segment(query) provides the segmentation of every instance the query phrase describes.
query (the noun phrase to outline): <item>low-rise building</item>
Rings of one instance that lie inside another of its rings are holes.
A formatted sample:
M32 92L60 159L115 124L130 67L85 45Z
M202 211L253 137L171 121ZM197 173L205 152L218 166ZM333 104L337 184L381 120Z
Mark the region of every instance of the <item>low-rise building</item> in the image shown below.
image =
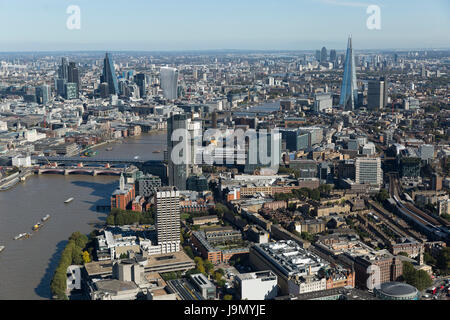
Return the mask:
M277 277L275 273L269 270L265 271L262 271L242 274L238 274L235 278L236 286L237 291L241 300L269 300L273 299L277 296L278 292Z

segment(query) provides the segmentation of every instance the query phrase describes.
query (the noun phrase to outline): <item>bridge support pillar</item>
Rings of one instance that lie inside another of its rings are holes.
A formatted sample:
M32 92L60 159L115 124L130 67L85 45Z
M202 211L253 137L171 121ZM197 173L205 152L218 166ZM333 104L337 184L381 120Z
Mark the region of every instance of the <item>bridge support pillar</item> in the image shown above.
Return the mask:
M64 170L64 175L69 175L69 173L67 169Z
M92 174L94 175L92 176L97 176L97 171L95 170L93 170Z

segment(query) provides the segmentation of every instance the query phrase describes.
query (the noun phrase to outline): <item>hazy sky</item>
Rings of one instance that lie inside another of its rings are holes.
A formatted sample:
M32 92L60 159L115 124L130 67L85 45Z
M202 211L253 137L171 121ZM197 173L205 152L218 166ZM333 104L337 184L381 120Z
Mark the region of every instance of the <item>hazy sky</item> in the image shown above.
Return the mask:
M242 49L299 50L327 48L344 49L348 34L352 34L355 49L412 48L450 48L450 0L235 0L69 0L0 0L0 51L69 50L196 50L219 49ZM369 16L365 11L371 3L381 7L381 30L369 30L365 24ZM69 5L78 5L81 11L81 30L69 30L65 24L70 15L65 12Z

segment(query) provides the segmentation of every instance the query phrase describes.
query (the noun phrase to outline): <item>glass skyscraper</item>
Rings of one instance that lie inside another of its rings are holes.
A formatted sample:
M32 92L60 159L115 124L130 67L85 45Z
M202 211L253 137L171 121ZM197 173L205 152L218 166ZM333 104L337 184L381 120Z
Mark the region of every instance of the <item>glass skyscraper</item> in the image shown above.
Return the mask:
M161 67L160 73L161 87L163 91L163 97L169 100L173 100L177 99L178 95L178 71L176 68L166 67Z
M340 105L344 107L344 109L349 110L354 110L358 99L358 92L356 74L355 64L355 60L352 47L352 40L350 35L348 40L348 44L344 66L344 72L341 89L340 100Z
M110 59L109 54L110 53L106 53L104 60L103 70L103 74L101 77L101 83L107 83L108 85L109 90L109 94L117 94L119 93L117 76L116 76L114 68L114 64L112 60Z
M183 157L186 163L177 164L173 162L172 156L172 152L176 145L180 143L184 143L184 150L187 150L188 144L187 137L183 137L183 140L179 142L177 141L172 141L172 134L175 130L180 129L188 130L188 119L186 114L174 114L169 117L167 121L167 135L168 165L169 185L177 187L178 190L186 190L186 181L189 175L188 163L187 154L180 154L179 156Z

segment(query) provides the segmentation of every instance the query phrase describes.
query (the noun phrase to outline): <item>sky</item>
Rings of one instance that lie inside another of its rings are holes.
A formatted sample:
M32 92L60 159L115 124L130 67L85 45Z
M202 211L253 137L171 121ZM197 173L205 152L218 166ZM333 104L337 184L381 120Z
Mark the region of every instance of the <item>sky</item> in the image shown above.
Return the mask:
M23 51L142 50L148 51L215 50L231 49L244 50L313 50L323 48L345 50L348 35L352 33L354 49L391 49L450 48L450 0L229 0L19 0L0 0L0 52ZM369 5L377 5L380 9L380 30L368 30L367 21L371 15L366 12ZM71 4L80 8L80 29L67 29L67 21L72 15L66 12Z

